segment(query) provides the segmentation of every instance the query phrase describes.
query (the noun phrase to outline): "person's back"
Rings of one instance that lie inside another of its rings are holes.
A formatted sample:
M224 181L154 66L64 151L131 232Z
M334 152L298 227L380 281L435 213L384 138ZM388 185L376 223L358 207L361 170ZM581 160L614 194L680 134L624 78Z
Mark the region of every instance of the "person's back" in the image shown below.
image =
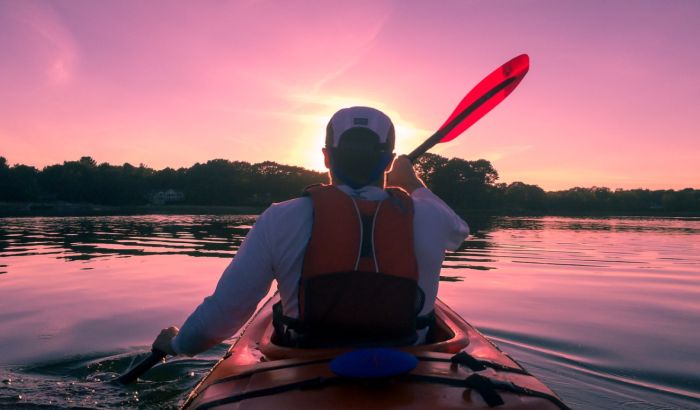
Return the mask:
M332 184L308 188L305 196L271 206L261 215L217 285L216 291L202 303L188 319L178 335L176 328L165 329L154 343L155 347L170 353L196 354L231 336L252 314L261 298L267 294L272 281L276 279L281 300L275 314L276 338L280 343L307 346L336 344L375 345L409 344L422 341L437 293L440 269L446 249L456 249L468 234L468 227L453 211L423 185L406 157L397 158L386 182L395 188L384 190L384 176L393 159L394 129L388 117L375 109L354 107L337 112L329 123L324 153Z

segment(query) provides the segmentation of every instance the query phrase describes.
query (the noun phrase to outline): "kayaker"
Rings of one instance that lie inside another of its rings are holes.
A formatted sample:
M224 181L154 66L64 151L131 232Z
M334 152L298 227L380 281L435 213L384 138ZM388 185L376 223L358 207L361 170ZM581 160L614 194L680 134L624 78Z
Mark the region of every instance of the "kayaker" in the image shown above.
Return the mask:
M212 295L205 298L179 329L173 326L162 330L152 346L171 355L182 354L192 356L213 347L234 334L251 316L275 280L282 303L275 308L276 337L279 342L301 346L316 346L336 343L393 344L419 343L424 340L437 294L441 267L446 250L456 250L470 233L467 224L425 186L406 157L394 157L395 130L391 120L381 111L366 107L343 108L333 115L327 126L325 146L322 150L329 173L330 184L308 188L302 197L272 205L260 215L221 277Z

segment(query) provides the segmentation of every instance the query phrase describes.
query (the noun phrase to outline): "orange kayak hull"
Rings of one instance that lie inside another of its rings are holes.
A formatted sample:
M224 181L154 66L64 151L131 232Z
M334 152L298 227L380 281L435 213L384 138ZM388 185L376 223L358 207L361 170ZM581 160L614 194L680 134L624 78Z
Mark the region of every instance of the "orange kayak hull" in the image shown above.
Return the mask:
M275 295L264 304L243 329L225 357L221 359L188 396L183 409L302 409L323 408L346 409L486 409L496 405L501 409L561 409L566 407L551 390L488 340L440 300L435 305L436 322L428 338L429 344L400 348L420 359L416 368L404 375L380 379L351 379L338 376L331 371L330 361L349 349L302 349L275 345L271 340L273 334L271 306L279 300Z

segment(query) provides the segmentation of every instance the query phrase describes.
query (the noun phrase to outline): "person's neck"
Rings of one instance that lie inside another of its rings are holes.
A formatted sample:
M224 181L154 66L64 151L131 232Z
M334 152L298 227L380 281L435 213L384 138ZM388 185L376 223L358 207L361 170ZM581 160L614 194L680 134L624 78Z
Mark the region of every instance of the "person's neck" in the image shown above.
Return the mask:
M335 176L330 172L329 173L329 181L330 185L338 186L341 185L348 185ZM385 177L383 177L374 183L366 185L367 186L372 186L377 187L383 189L385 188Z

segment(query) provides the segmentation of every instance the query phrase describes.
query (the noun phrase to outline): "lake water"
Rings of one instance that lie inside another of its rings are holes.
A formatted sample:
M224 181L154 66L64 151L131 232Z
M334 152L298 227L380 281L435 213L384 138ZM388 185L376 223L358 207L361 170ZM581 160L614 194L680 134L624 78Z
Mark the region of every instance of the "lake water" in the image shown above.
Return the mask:
M700 409L700 218L498 218L467 219L475 232L458 252L447 254L439 296L558 393L574 409ZM119 387L106 383L144 355L158 330L170 324L179 325L211 290L256 218L252 216L132 216L124 217L36 218L0 219L0 408L176 408L186 394L226 350L224 344L196 358L175 359L150 371L138 385Z

